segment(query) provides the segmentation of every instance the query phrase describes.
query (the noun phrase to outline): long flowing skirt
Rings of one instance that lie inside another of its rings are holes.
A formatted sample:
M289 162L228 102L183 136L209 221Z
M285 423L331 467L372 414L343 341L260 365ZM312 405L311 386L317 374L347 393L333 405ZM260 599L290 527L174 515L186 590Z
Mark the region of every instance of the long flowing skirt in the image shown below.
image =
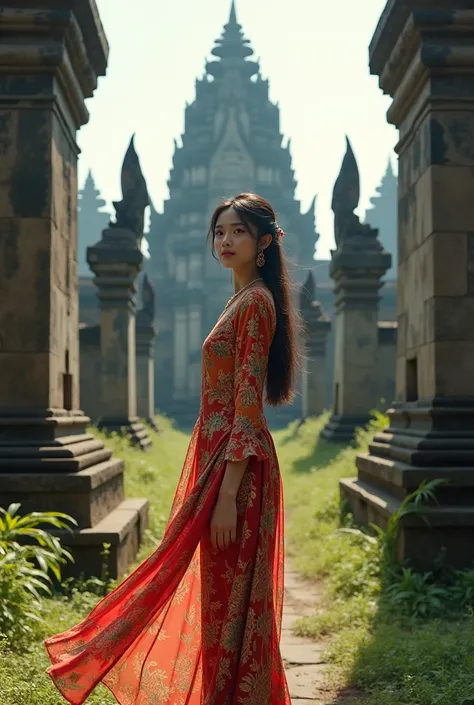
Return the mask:
M197 425L192 437L163 540L157 549L125 580L99 603L83 621L65 632L47 639L45 645L53 665L47 670L55 685L71 705L81 705L100 682L109 688L120 705L291 705L279 648L283 600L283 503L280 474L272 439L267 438L273 453L268 460L251 459L237 498L238 516L237 541L226 550L216 552L210 543L209 524L225 469L226 433L211 453L199 452L201 433Z

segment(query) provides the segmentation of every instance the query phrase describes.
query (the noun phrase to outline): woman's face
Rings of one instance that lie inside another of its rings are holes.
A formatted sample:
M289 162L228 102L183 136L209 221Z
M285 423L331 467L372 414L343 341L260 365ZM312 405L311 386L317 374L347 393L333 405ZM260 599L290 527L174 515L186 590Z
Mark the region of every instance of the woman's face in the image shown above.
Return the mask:
M246 226L242 223L238 214L234 208L228 208L219 215L214 232L214 246L220 261L225 267L235 270L245 269L250 266L255 266L255 262L257 257L257 241L256 234L249 231Z

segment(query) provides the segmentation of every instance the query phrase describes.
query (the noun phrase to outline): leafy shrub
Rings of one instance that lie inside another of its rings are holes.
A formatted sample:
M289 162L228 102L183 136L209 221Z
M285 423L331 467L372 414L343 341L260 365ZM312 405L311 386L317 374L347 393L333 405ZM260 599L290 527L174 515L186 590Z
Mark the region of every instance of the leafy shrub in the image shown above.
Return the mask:
M464 570L459 570L455 572L454 584L451 591L453 601L460 606L467 608L474 608L474 569L468 569Z
M420 574L409 568L402 568L399 579L395 579L386 589L386 596L389 608L396 608L397 612L410 617L419 618L433 618L439 616L446 611L451 601L451 593L449 589L435 584L432 580L433 576L431 572Z
M16 503L10 505L8 509L0 508L0 637L6 637L11 644L20 645L34 634L34 624L43 621L41 614L44 595L51 595L51 572L59 581L61 577L61 566L69 560L73 561L71 554L61 546L59 539L39 527L46 524L61 529L70 529L69 524L76 524L74 519L65 514L57 512L34 512L21 516L17 513L21 504ZM29 541L34 543L25 545L19 541Z

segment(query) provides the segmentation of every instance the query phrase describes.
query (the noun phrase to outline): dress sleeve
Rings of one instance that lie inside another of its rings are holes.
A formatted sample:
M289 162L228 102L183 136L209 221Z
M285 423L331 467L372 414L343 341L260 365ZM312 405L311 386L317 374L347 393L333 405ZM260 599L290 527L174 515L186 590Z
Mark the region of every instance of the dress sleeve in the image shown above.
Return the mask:
M262 430L265 423L263 413L263 392L269 353L274 325L274 312L267 294L256 288L245 297L235 315L234 324L236 335L235 367L234 376L234 395L235 411L231 434L228 444L225 459L231 461L241 461L250 456L255 456L261 460L269 457L271 451L266 435Z

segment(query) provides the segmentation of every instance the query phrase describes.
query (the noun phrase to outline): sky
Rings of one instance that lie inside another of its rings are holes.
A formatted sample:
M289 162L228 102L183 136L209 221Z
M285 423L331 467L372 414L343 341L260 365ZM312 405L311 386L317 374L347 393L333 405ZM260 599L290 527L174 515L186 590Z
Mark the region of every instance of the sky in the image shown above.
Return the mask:
M345 134L349 136L358 162L361 179L361 200L358 212L362 217L386 169L390 157L396 170L396 156L393 149L397 141L397 132L385 119L390 100L378 87L378 77L369 75L368 46L386 0L323 2L315 0L236 0L237 17L261 64L262 75L270 80L270 98L280 106L282 134L291 140L294 167L298 184L296 195L306 211L315 193L317 197L317 228L321 235L317 248L317 258L327 258L334 243L331 196L345 150ZM175 139L183 133L185 103L194 100L196 78L203 74L206 59L229 16L231 0L96 0L110 46L109 63L106 76L100 78L94 97L86 101L91 121L79 131L78 140L82 152L79 162L80 187L91 168L97 185L107 202L120 199L120 167L131 136L136 133L135 143L154 206L159 212L168 193L167 184Z

